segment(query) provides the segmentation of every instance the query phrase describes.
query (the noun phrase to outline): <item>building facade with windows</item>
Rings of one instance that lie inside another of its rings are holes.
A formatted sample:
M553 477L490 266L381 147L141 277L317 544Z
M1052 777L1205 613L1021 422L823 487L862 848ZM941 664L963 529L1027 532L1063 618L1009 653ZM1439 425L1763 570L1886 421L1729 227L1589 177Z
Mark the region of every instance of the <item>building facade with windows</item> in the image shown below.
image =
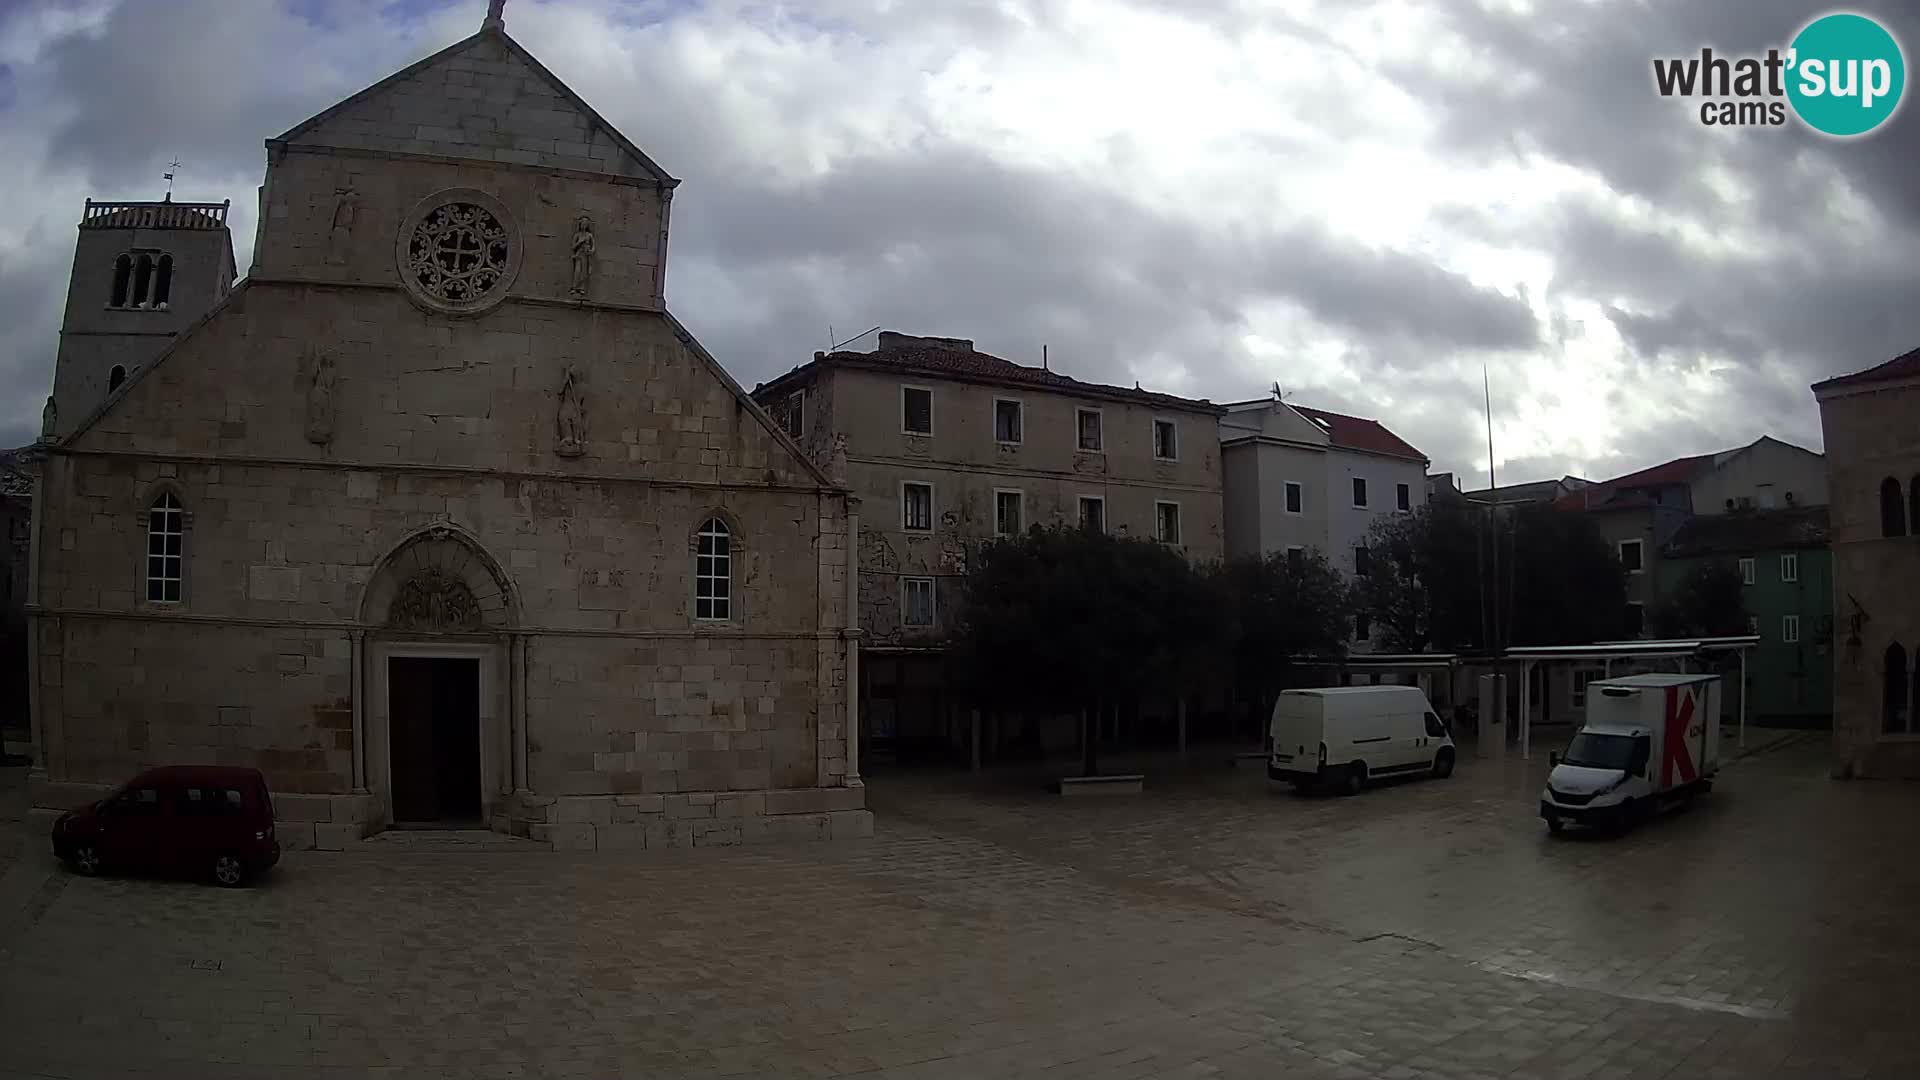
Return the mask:
M1668 595L1702 563L1721 562L1737 567L1744 581L1743 598L1749 620L1748 631L1761 639L1748 654L1747 673L1750 721L1781 726L1827 726L1832 718L1832 588L1827 506L1806 506L1697 516L1683 523L1661 553L1659 591Z
M858 501L861 667L869 729L876 739L913 738L916 727L944 723L936 660L958 587L981 544L1037 526L1074 524L1173 545L1195 560L1217 560L1223 551L1221 471L1216 422L1221 410L1210 402L1076 380L1044 366L1023 365L976 350L970 340L880 332L873 350L816 353L813 360L755 389L754 398L818 461L844 472Z
M1920 662L1920 475L1920 348L1871 369L1818 382L1812 388L1820 409L1830 472L1834 618L1833 683L1835 774L1856 777L1920 777Z
M1367 539L1374 522L1383 516L1414 510L1428 501L1427 457L1377 421L1318 410L1275 399L1230 403L1218 424L1226 511L1226 552L1231 557L1319 549L1338 570L1352 578L1368 571ZM1369 641L1371 627L1356 625L1356 642Z
M269 777L285 843L339 845L393 823L477 823L575 848L715 844L860 833L870 828L850 739L851 577L846 490L807 459L663 305L668 212L676 182L489 19L480 31L271 139L250 275L228 292L186 240L148 241L175 211L166 204L120 205L82 227L35 511L31 589L35 805L56 808L91 799L145 767L170 764L253 765ZM155 310L161 262L141 263L151 246L172 255L168 310ZM107 318L117 337L72 332ZM155 349L167 317L189 323Z
M1558 509L1590 513L1627 572L1628 629L1635 637L1644 634L1646 614L1662 595L1662 583L1670 578L1660 567L1667 546L1681 527L1695 517L1822 505L1828 501L1824 459L1818 454L1767 436L1749 445L1725 451L1679 458L1603 482L1583 484L1558 496L1553 503Z

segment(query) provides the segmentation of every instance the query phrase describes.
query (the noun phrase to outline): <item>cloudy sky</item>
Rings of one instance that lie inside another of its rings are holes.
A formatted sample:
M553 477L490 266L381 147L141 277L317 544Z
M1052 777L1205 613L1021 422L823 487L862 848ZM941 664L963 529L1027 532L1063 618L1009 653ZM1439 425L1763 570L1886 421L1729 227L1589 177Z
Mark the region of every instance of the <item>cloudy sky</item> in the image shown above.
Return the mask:
M1573 473L1603 478L1669 457L1744 444L1763 433L1819 448L1810 381L1877 363L1920 342L1920 116L1910 105L1872 137L1842 143L1789 128L1703 128L1695 106L1653 94L1651 58L1782 46L1823 5L1767 0L509 0L507 29L683 183L676 195L668 296L675 313L750 387L871 326L973 338L980 349L1034 363L1045 343L1057 368L1079 377L1225 400L1260 396L1276 381L1300 403L1379 418L1431 456L1434 469L1486 476L1481 365L1492 374L1497 462L1502 483ZM0 446L32 438L50 377L77 220L85 198L159 198L166 161L181 159L180 199L234 199L233 236L245 268L266 138L479 27L485 0L0 0L0 320ZM1920 16L1898 0L1853 3L1920 48Z

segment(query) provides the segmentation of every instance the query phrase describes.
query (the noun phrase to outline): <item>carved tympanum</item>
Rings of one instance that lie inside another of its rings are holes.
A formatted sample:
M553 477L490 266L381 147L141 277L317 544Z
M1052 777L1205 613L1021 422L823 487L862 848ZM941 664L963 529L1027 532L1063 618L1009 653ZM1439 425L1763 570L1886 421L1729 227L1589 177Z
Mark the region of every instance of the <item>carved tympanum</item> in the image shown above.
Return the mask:
M395 629L439 633L478 631L482 626L482 614L477 600L464 582L438 569L430 568L417 573L403 584L391 602L387 623Z

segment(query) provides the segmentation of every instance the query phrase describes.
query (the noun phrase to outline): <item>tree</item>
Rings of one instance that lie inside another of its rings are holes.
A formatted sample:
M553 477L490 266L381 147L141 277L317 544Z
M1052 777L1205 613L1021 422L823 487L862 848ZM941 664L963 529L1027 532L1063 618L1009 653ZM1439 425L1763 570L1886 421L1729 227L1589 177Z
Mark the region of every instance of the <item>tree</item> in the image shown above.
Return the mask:
M1745 607L1744 579L1736 563L1730 560L1706 560L1690 568L1667 597L1658 602L1649 618L1649 625L1658 636L1666 638L1686 638L1742 635L1748 633L1748 614Z
M1438 502L1426 504L1410 513L1377 518L1368 533L1369 574L1356 580L1356 606L1381 627L1387 648L1407 653L1429 649L1460 650L1485 641L1481 607L1482 560L1484 517L1466 503Z
M963 587L947 657L956 680L981 704L1098 713L1106 704L1176 693L1188 688L1224 648L1222 624L1212 590L1190 563L1175 550L1157 542L1057 526L994 542L983 548ZM1096 775L1095 739L1091 723L1083 736L1085 774Z
M1433 601L1425 583L1431 579L1422 566L1431 518L1425 507L1412 513L1381 516L1372 523L1366 539L1367 573L1355 577L1353 602L1357 610L1364 611L1380 627L1386 648L1396 652L1420 652L1428 645Z
M1262 714L1283 684L1292 658L1305 655L1330 656L1343 652L1352 612L1351 595L1345 581L1318 549L1290 554L1278 553L1234 559L1215 569L1213 576L1227 614L1236 682L1243 694L1256 703Z
M1517 508L1507 529L1507 549L1500 552L1500 573L1494 592L1505 613L1500 625L1511 628L1503 645L1529 646L1573 644L1621 638L1626 630L1625 570L1590 516L1535 503Z

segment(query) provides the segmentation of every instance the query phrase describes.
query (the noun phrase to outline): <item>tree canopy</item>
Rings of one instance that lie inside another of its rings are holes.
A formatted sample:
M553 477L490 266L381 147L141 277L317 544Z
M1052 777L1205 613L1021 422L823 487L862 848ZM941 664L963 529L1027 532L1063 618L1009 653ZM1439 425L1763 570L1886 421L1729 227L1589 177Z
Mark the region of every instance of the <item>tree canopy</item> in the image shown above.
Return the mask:
M1464 502L1435 502L1409 513L1379 518L1368 532L1369 574L1356 580L1356 603L1381 628L1387 648L1397 651L1460 650L1517 645L1567 644L1617 638L1625 634L1625 573L1591 517L1538 505L1491 513Z
M949 648L949 662L982 704L1052 707L1068 712L1107 702L1184 692L1219 668L1227 639L1211 584L1175 549L1151 540L1125 538L1057 525L984 546L964 584Z
M1649 617L1649 624L1654 633L1665 638L1685 638L1742 635L1748 633L1744 578L1733 560L1717 559L1701 561L1689 569L1670 592L1655 607Z

